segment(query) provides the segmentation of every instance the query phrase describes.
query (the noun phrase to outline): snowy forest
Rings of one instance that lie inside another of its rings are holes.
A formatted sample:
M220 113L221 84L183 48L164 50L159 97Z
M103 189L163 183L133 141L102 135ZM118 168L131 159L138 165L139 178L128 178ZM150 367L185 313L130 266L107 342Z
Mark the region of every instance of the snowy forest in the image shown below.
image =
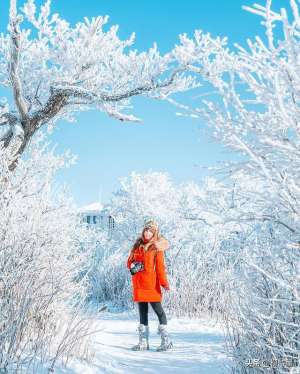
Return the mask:
M118 358L113 362L105 361L106 348L94 345L94 336L105 334L97 324L108 306L127 313L135 309L131 296L131 277L126 265L128 254L141 229L146 216L155 217L170 245L165 257L171 291L165 293L163 304L169 316L196 321L201 318L216 321L224 332L224 352L230 361L226 373L244 374L253 373L300 373L300 186L298 178L300 171L300 1L288 0L278 13L270 0L243 9L262 19L266 40L254 36L242 46L236 43L231 47L226 39L196 29L194 35L180 34L176 46L166 54L161 54L156 43L148 51L138 52L134 49L134 32L128 40L120 40L117 26L107 26L108 17L83 18L73 27L58 14L52 12L50 0L38 8L34 0L10 0L9 21L6 33L0 35L0 283L0 373L134 373L134 366L118 367ZM167 172L153 171L142 174L134 171L120 180L119 187L112 195L108 208L118 227L113 234L84 225L76 212L76 205L66 186L58 186L53 182L59 170L72 167L76 160L76 151L59 154L51 144L51 136L59 119L66 126L75 121L77 113L96 109L117 121L140 122L134 113L132 99L139 96L168 103L183 123L187 117L206 124L215 140L235 154L236 158L210 167L211 174L200 184L193 182L175 183ZM165 370L146 372L219 373L213 366L199 371L196 366L172 372L172 358L168 357ZM199 94L196 103L184 100L190 89ZM101 351L97 369L93 366L97 351ZM78 369L71 369L73 360L78 360ZM281 34L274 34L275 23Z

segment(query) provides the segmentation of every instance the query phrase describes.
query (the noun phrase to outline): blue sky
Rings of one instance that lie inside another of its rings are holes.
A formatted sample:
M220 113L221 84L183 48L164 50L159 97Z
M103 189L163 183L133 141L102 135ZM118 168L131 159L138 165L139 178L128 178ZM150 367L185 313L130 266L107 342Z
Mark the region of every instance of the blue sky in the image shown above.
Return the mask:
M175 115L176 109L168 103L141 98L136 98L133 102L135 106L133 113L143 119L143 124L127 123L118 122L96 111L79 114L77 124L60 122L51 137L59 152L68 148L79 157L75 166L60 173L57 182L67 182L75 201L79 206L98 200L100 190L103 203L108 201L112 191L118 188L118 178L127 175L132 171L145 172L149 170L167 172L176 183L193 180L199 183L206 173L198 165L215 165L218 161L233 157L220 145L215 143L204 130L206 124ZM243 10L241 5L251 5L255 1L239 0L125 0L52 0L52 9L73 24L80 20L85 16L109 15L109 25L119 24L119 37L127 39L133 30L136 34L136 42L134 47L140 50L148 49L156 41L161 52L168 52L178 41L178 35L184 32L191 36L196 28L215 35L228 36L230 43L236 42L245 45L246 38L264 34L260 18ZM9 0L1 0L0 16L0 32L6 29ZM274 5L284 4L277 0ZM256 1L263 5L264 1ZM24 2L19 0L19 6Z

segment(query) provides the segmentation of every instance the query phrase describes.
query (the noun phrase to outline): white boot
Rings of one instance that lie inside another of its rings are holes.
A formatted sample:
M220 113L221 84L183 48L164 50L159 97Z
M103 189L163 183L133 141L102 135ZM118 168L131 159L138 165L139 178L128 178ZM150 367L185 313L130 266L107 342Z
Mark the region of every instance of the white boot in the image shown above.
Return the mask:
M173 347L173 344L170 339L167 330L167 325L159 324L158 327L158 334L162 335L161 336L161 345L155 349L157 350L155 351L165 351Z
M135 351L142 350L149 350L149 326L148 326L141 324L140 323L137 329L137 330L139 334L139 343L131 348L131 349Z

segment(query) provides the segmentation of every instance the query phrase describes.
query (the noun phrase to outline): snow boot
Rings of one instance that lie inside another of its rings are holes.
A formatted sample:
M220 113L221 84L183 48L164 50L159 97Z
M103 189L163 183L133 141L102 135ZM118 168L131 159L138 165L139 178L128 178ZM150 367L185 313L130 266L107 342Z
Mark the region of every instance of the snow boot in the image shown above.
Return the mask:
M149 350L149 326L148 326L141 324L140 323L137 329L137 330L139 334L139 343L131 348L131 349L135 351L142 350Z
M155 351L165 351L173 347L173 344L169 337L169 335L167 331L167 325L159 324L158 329L158 334L160 334L161 338L161 345L155 349L157 350Z

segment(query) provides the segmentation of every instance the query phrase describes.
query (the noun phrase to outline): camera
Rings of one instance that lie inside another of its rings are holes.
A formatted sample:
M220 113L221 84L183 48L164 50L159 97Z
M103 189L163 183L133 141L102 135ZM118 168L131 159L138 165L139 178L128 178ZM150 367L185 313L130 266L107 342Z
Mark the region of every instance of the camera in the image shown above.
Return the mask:
M133 275L140 271L144 270L144 264L141 262L133 262L130 266L130 271L131 275Z

